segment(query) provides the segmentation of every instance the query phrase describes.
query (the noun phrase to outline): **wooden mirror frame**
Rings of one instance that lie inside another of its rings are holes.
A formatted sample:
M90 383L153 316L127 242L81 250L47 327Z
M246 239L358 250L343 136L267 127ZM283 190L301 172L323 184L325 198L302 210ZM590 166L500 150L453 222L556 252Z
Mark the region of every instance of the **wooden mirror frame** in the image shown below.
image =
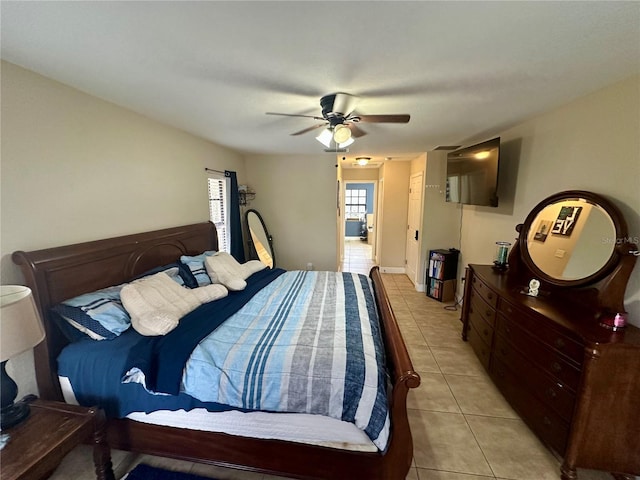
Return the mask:
M543 200L529 213L523 225L519 240L522 259L530 270L540 279L557 286L576 287L590 284L607 275L620 262L620 254L614 245L609 259L599 270L585 277L570 280L557 278L549 275L535 264L528 250L528 241L529 233L535 222L540 212L550 205L569 200L584 200L590 203L601 207L609 216L615 228L615 244L617 239L627 239L628 231L626 221L616 206L601 196L591 192L574 190L557 193Z
M567 294L600 310L605 310L616 313L624 311L623 301L627 283L636 262L636 258L633 252L638 249L637 245L630 243L627 224L620 210L610 201L596 193L578 190L568 190L549 196L535 206L528 215L524 223L515 227L519 234L518 241L509 256L509 266L510 274L519 277L524 281L535 278L541 281L540 291ZM547 274L536 265L529 254L527 241L529 231L532 227L539 213L548 205L570 199L583 199L601 207L610 217L615 227L616 235L613 251L608 261L596 272L583 278L569 280L556 278Z

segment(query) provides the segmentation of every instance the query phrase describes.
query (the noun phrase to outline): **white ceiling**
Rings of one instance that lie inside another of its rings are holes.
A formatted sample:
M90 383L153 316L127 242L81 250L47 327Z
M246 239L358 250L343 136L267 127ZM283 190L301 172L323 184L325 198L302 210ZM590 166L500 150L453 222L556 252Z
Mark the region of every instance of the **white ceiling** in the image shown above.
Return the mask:
M350 156L406 158L442 145L459 145L485 139L532 116L640 72L640 2L434 2L289 2L191 2L173 1L111 2L53 2L1 1L1 58L96 96L239 151L278 154L319 154L325 148L314 139L314 132L294 137L289 134L319 122L312 119L268 116L267 111L320 116L319 98L327 93L346 92L359 96L357 114L411 113L410 124L359 124L368 133L350 147Z

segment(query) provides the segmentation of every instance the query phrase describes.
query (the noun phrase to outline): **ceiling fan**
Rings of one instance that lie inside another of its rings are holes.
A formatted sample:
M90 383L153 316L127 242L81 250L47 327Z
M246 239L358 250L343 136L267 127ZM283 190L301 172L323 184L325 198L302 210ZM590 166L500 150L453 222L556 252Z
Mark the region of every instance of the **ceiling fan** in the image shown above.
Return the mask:
M410 114L391 114L361 115L354 113L356 101L356 96L340 92L323 96L320 100L322 111L322 116L266 112L267 115L274 115L310 118L324 122L292 133L291 135L300 135L321 128L325 128L333 138L335 142L342 145L352 137L357 138L367 134L355 124L360 123L408 123L410 119ZM318 137L319 142L326 144Z

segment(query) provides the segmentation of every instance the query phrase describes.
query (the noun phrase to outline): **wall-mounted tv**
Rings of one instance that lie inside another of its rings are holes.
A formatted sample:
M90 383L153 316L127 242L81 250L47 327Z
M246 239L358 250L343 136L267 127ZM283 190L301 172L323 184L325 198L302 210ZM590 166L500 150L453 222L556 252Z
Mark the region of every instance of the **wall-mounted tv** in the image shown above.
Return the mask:
M447 154L446 202L452 202L473 205L498 207L498 198L497 194L500 151L500 136L493 139L474 145L458 149Z

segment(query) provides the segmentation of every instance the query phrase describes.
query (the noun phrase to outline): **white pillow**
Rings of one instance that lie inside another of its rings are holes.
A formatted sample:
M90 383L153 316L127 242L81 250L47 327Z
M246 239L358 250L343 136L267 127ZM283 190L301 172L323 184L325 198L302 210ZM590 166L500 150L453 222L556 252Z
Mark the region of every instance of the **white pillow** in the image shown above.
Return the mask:
M230 290L234 291L243 290L246 286L246 279L253 274L266 268L266 265L257 260L254 260L241 264L232 256L225 252L219 252L212 256L206 257L205 262L205 266L208 274L214 284L221 284Z
M164 335L175 328L182 317L203 303L227 296L228 292L222 285L209 285L194 289L185 289L172 280L164 271L133 282L125 286L120 293L122 303L131 317L132 326L139 333L146 336Z

